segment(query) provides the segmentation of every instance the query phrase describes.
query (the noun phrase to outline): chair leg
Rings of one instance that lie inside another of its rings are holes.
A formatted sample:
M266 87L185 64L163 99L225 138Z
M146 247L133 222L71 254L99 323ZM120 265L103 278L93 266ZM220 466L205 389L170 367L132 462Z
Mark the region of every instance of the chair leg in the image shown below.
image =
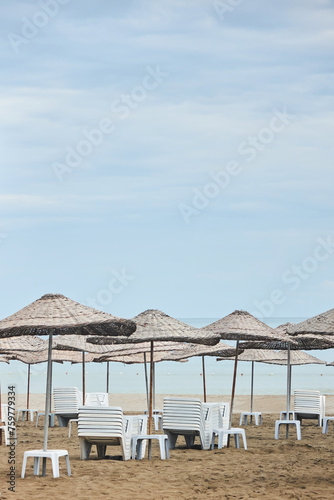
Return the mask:
M106 445L96 445L98 458L103 458L105 457L106 449Z
M244 432L240 435L242 435L243 441L244 449L247 450L247 445L245 432Z
M71 470L70 466L69 455L66 455L65 457L67 469L68 475L71 476Z
M159 438L160 455L161 459L164 460L165 460L166 456L165 455L165 449L164 440L163 438Z
M215 437L216 435L213 431L212 435L211 444L211 450L215 449L214 448L215 442Z
M55 478L59 478L59 457L55 455L54 454L51 458L52 463L53 477Z
M84 437L79 437L80 453L80 459L83 460L87 460L89 457L91 450L92 444L86 441Z
M186 443L187 447L190 448L194 445L195 436L191 435L186 435L184 436Z
M40 457L34 457L34 475L39 475L40 467Z
M178 435L174 433L167 431L168 440L169 448L170 449L175 449L175 447Z
M166 458L169 459L170 457L169 452L169 448L168 439L166 439L164 440L165 446L165 450Z
M224 433L220 432L218 435L218 449L222 449L223 447L223 445Z
M21 478L23 479L25 477L25 473L27 461L27 457L24 453L23 463L22 465Z

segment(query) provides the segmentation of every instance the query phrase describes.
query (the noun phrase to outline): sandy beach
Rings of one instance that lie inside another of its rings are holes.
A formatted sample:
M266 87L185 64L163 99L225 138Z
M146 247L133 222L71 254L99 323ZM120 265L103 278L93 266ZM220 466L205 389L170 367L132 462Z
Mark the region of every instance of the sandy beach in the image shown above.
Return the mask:
M192 449L186 448L183 438L179 437L175 450L171 450L170 460L160 461L157 445L153 443L153 456L151 462L146 458L141 461L122 461L119 446L112 446L107 449L108 459L97 459L95 446L88 461L80 461L78 441L75 424L70 440L67 428L54 427L49 429L49 449L65 449L69 451L72 475L67 477L65 463L61 462L60 479L53 479L50 464L47 464L47 477L33 477L33 460L28 465L25 479L20 479L23 454L25 450L42 448L43 436L43 420L37 429L35 423L18 421L18 443L16 449L16 482L15 493L7 491L6 476L8 469L8 447L2 446L0 457L1 483L1 498L8 500L12 498L25 499L59 498L66 499L75 495L83 499L101 498L148 499L261 498L288 498L301 499L306 498L329 499L334 497L333 455L334 429L330 426L328 435L323 435L315 420L303 420L301 441L296 440L295 431L291 432L289 440L283 439L283 433L278 441L274 439L274 424L279 410L284 408L286 398L279 396L257 396L255 400L255 408L263 413L263 426L247 425L246 430L248 450L235 449L233 441L230 447L212 451L201 451L198 440ZM122 406L125 412L142 411L145 407L145 395L115 395L110 395L110 404ZM248 408L249 397L236 397L234 425L238 425L239 411ZM31 407L43 408L43 395L32 395ZM334 414L334 396L327 396L326 414ZM157 406L162 406L163 396L157 395ZM228 401L228 396L221 396L220 401ZM217 401L217 396L208 399Z

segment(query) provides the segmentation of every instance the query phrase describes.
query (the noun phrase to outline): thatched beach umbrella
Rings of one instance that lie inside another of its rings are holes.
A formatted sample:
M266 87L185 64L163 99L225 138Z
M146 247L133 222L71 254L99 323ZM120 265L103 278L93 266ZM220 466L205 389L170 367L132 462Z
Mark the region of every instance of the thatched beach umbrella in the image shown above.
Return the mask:
M303 335L307 334L324 336L328 336L334 338L334 308L325 312L310 318L306 320L294 325L290 325L287 329L287 333L291 335Z
M237 369L239 342L241 340L263 340L286 339L285 335L277 332L273 329L253 316L249 312L237 310L232 313L209 325L204 327L204 329L215 333L219 335L221 339L228 340L236 340L236 351L233 377L229 424L231 425L233 413L233 409L235 390Z
M48 362L46 391L45 414L47 416L50 412L51 376L52 343L53 335L76 334L81 334L86 335L91 334L107 336L118 335L130 335L136 330L136 325L131 321L118 318L110 314L85 306L66 297L60 294L47 294L10 316L0 321L0 338L27 335L48 335L49 339L48 348ZM45 418L43 451L47 451L48 429L48 418ZM46 463L46 458L43 458L43 470L42 474L45 475Z
M35 336L23 336L19 337L0 338L0 353L11 353L11 351L22 351L29 352L29 351L33 352L42 351L47 349L47 343L46 341Z
M150 354L151 358L150 367L150 386L149 409L149 434L151 431L152 409L153 374L154 364L154 342L159 341L190 342L210 345L214 345L219 342L219 337L217 334L193 327L173 318L158 310L149 309L143 312L134 317L133 320L137 325L137 329L129 341L134 343L150 341ZM99 338L95 341L102 343L108 343L108 339Z
M327 364L326 366L334 366L334 361L332 362Z
M310 364L326 364L326 361L324 361L303 351L292 350L290 354L290 362L291 366L296 366ZM260 360L262 362L270 364L283 365L287 365L288 360L288 356L287 349L283 351L279 351L271 354L271 358ZM269 351L263 351L267 353Z

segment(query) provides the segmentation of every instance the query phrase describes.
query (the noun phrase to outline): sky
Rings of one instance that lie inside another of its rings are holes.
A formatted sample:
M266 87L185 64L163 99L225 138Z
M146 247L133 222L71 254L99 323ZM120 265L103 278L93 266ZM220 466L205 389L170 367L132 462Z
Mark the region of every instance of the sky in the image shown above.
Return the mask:
M130 317L153 307L179 318L219 318L241 308L260 318L306 318L332 308L334 287L333 164L333 90L334 2L330 0L220 0L167 0L160 2L149 0L42 0L12 1L1 1L0 78L0 148L1 152L0 235L1 319L11 314L46 293L62 293L72 299L122 317Z

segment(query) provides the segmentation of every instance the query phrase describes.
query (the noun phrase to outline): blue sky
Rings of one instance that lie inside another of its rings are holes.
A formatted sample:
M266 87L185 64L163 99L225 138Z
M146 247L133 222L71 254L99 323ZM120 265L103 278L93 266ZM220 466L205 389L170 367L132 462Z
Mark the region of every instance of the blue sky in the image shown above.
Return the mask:
M1 5L1 89L0 144L1 150L0 235L1 317L5 317L46 293L57 292L120 316L131 317L148 308L157 308L179 318L218 318L240 308L262 317L308 317L333 307L334 277L333 180L333 87L334 4L325 0L238 1L168 0L164 1L44 0L36 1L4 1Z

